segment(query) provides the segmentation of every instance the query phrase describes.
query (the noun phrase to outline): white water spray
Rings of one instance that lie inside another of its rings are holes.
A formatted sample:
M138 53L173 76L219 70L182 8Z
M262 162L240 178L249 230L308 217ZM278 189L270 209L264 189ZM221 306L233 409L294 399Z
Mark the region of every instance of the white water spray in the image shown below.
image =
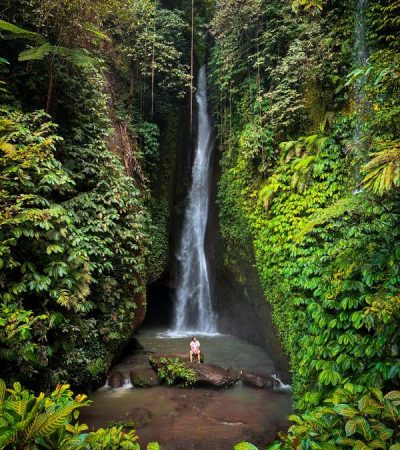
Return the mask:
M198 130L194 161L192 169L192 182L189 193L189 202L185 214L182 236L177 257L179 262L175 307L175 321L174 328L178 333L192 330L198 333L216 333L216 317L213 311L211 297L207 258L205 252L205 238L207 226L210 195L210 183L211 177L210 158L213 146L211 138L212 131L210 117L208 111L206 74L204 65L199 72L196 99L198 115Z

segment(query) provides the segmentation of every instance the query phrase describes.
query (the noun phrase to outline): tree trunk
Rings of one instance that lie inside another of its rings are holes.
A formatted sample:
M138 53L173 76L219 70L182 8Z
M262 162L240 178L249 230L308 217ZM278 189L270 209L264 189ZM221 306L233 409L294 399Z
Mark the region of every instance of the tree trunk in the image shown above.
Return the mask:
M131 66L130 79L130 85L128 98L126 107L127 109L127 114L129 123L132 115L132 105L135 94L136 86L136 81L135 66L133 62Z
M52 100L53 82L53 58L50 62L48 69L48 84L47 97L45 110L47 114L48 112L49 114L51 105Z

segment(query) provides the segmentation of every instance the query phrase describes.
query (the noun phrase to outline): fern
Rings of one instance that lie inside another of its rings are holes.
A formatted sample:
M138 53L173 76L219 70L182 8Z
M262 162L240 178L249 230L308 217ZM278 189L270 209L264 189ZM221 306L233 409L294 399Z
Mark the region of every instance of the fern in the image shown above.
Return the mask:
M315 227L322 225L327 222L331 220L342 216L345 214L351 214L360 207L360 198L354 195L347 197L343 198L333 203L332 205L321 210L309 221L305 225L299 233L298 238L301 239L304 235L309 233L313 231Z
M50 54L56 55L65 59L76 66L83 67L92 67L95 61L84 49L76 48L69 48L50 44L42 35L26 30L8 22L0 20L0 29L12 34L15 37L22 39L34 40L38 45L23 51L19 53L18 58L19 62L24 62L34 60L42 60ZM96 30L87 23L88 28L92 28L91 31L95 32ZM105 35L103 35L97 30L98 37L103 36L105 39Z
M375 194L382 195L394 188L398 188L400 185L400 140L396 140L392 141L380 141L374 145L381 150L373 154L373 159L363 166L362 171L365 175L363 182L364 187L373 191Z
M23 39L29 39L38 41L43 41L43 37L40 34L24 29L13 24L5 21L4 20L0 20L0 30L2 30L12 34L15 37Z
M20 52L18 56L18 60L21 62L33 60L40 60L44 58L50 54L54 47L49 43L47 42L38 47L34 47L24 51Z
M52 51L57 55L64 58L72 64L76 66L85 68L86 67L92 67L95 63L95 59L89 55L87 51L83 49L75 48L70 48L59 46L54 46Z

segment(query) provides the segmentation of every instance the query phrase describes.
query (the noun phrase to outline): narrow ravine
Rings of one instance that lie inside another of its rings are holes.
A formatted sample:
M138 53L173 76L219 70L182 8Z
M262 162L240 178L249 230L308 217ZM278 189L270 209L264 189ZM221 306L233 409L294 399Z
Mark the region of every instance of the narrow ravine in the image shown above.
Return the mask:
M208 105L206 69L203 65L199 70L196 95L197 123L194 154L188 198L177 256L179 267L174 298L174 315L171 322L160 328L148 326L140 330L127 355L114 366L105 385L93 394L93 407L83 412L84 421L94 429L105 426L109 423L118 423L136 428L142 444L156 440L167 450L231 450L234 444L242 440L249 439L262 446L273 440L279 430L286 426L292 403L290 386L281 382L271 355L264 349L234 336L219 333L210 284L210 270L205 242L208 223L209 210L216 207L210 201L210 185L212 176L211 155L213 150L211 118ZM194 387L172 387L158 383L155 371L151 387L142 387L137 382L138 376L149 377L152 370L149 364L149 357L160 354L171 355L188 355L190 338L194 333L200 341L202 351L205 356L204 367L228 369L240 375L231 387L219 388L202 383ZM258 387L241 377L244 372L268 377L273 382L268 386ZM151 317L147 317L147 323L151 323Z

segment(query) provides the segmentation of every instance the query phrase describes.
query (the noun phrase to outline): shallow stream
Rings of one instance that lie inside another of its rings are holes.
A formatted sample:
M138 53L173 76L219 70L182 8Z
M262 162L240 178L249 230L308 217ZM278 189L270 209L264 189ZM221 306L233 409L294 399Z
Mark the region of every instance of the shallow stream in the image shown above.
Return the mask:
M82 411L81 418L93 428L105 426L110 422L135 422L141 445L145 446L149 441L158 441L165 450L231 450L234 444L242 440L248 440L257 445L263 446L275 438L277 431L286 429L288 425L287 417L291 411L291 393L284 385L281 390L273 391L245 386L239 383L230 388L220 390L207 388L178 388L163 386L151 388L132 388L128 381L130 369L134 360L143 350L135 350L114 367L125 375L127 382L124 387L116 389L105 386L94 393L92 406ZM221 335L198 335L206 363L213 363L225 368L246 369L257 373L275 373L273 361L263 349L231 336ZM178 336L159 329L143 329L136 338L145 351L172 353L181 353L188 350L190 336Z

